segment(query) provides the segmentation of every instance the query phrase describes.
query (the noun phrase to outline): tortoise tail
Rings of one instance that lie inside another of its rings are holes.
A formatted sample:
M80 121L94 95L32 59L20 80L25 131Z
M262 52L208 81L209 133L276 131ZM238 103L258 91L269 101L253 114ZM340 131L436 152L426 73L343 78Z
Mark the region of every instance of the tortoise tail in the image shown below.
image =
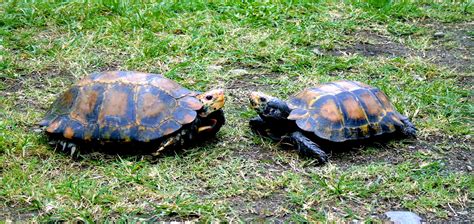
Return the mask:
M408 118L402 115L399 117L402 119L400 119L403 123L404 125L401 130L402 134L403 134L408 137L412 138L416 138L416 133L417 129L414 124L410 122Z

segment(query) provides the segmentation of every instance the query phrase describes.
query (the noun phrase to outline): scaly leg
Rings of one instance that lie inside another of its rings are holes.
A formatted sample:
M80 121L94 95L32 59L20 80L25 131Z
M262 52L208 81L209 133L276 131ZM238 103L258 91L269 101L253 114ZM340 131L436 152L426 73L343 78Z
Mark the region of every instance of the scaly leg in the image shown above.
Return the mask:
M171 148L177 145L178 144L184 144L184 142L181 136L181 133L180 133L176 135L168 138L164 141L162 142L156 151L151 154L154 156L158 156L164 150L168 148Z
M291 143L296 146L296 148L299 152L302 155L316 158L320 164L324 164L328 161L328 157L326 153L322 150L320 149L318 145L305 136L300 132L297 131L292 133L288 136L284 137L283 141L287 141Z
M413 123L411 123L407 117L403 116L401 116L401 121L402 121L404 125L401 130L401 131L405 136L409 137L416 138L416 130L417 130Z
M251 130L260 135L266 136L266 130L265 132L266 126L266 125L264 121L259 117L258 116L253 118L249 121L249 125L251 129Z
M203 119L200 124L202 126L198 128L198 134L202 137L206 138L215 136L217 133L225 123L225 119L223 110L220 110L213 112L207 119Z
M249 121L249 125L252 131L262 136L268 137L275 141L277 141L281 140L281 137L276 135L272 133L270 128L267 124L261 117L257 116L258 117L253 118Z

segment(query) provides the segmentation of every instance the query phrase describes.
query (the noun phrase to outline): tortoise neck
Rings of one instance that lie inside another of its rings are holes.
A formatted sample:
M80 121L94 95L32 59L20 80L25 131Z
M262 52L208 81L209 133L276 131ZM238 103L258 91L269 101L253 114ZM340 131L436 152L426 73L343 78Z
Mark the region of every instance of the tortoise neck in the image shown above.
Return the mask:
M287 120L288 115L289 117L290 110L287 104L283 101L277 98L274 98L268 102L263 112L262 113L263 116L271 119L282 120Z
M288 116L291 111L286 102L277 98L274 98L273 100L269 102L269 104L276 108L278 108L282 113L282 115L286 115L285 118Z

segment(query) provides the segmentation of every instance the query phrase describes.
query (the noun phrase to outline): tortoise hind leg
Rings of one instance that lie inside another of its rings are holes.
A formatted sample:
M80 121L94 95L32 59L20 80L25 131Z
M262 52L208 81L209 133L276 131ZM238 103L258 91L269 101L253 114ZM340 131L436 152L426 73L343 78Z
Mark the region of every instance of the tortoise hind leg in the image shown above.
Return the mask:
M317 159L320 164L324 164L328 161L328 157L326 153L322 150L320 149L318 145L305 136L300 132L296 131L285 137L284 140L288 141L296 146L299 153L305 156L313 157Z
M413 123L411 123L407 117L401 115L400 118L400 119L404 125L401 127L401 131L403 135L408 136L406 137L416 138L416 132L417 130Z

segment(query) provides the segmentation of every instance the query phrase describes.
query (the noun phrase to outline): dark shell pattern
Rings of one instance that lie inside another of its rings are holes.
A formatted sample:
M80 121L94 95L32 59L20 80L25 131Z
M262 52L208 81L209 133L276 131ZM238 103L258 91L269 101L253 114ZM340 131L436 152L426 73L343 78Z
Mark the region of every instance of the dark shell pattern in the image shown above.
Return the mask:
M387 133L392 133L400 129L404 125L401 121L402 117L390 102L387 96L379 89L359 82L351 81L338 81L320 85L313 88L308 88L297 94L289 100L289 106L292 111L288 118L296 121L297 126L306 131L312 132L319 137L330 141L341 142L348 140L362 139Z
M127 142L132 141L146 142L157 139L175 132L184 125L193 122L197 115L196 111L202 108L202 103L195 97L198 93L187 89L162 75L146 73L121 71L96 73L86 77L73 86L56 99L40 125L45 126L48 133L62 135L68 139L111 141Z

